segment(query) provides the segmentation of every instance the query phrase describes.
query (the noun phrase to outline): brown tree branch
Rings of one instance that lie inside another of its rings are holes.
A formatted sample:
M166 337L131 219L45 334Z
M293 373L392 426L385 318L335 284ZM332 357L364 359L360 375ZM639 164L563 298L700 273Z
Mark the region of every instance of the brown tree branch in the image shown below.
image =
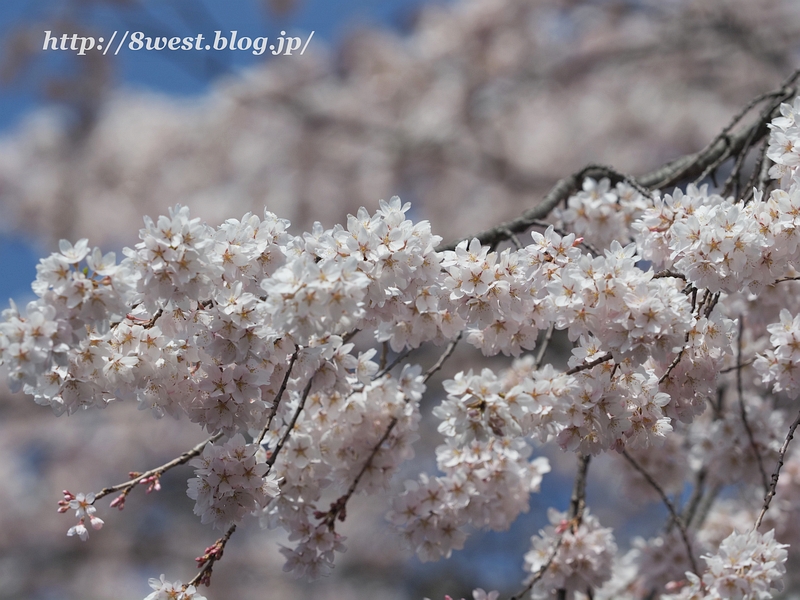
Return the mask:
M198 444L174 459L160 466L140 474L125 482L112 486L104 488L99 492L95 494L95 501L107 495L118 491L123 490L122 496L123 501L118 503L117 506L124 504L124 498L136 485L144 480L155 480L161 477L167 471L177 466L184 464L201 453L207 445L220 439L224 435L218 432L217 434Z

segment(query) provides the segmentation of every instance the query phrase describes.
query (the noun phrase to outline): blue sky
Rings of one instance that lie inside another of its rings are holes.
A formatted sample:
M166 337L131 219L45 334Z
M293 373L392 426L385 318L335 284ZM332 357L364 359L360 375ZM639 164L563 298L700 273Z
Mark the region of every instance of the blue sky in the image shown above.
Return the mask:
M334 46L354 28L379 25L397 30L407 27L423 0L295 0L295 8L284 17L277 17L264 9L264 0L141 0L146 13L107 7L101 2L65 2L61 0L4 0L0 5L0 56L6 53L15 32L27 27L44 37L44 23L67 19L81 24L101 35L109 36L115 30L142 30L153 35L165 33L186 36L201 32L208 35L217 29L224 31L238 30L240 36L278 36L283 29L290 35L305 35L314 30L312 42ZM219 65L207 69L199 52L196 56L184 55L184 63L156 52L133 52L122 50L117 58L115 74L117 85L155 90L171 95L190 96L204 93L218 74L231 73L260 59L247 52L219 53ZM44 105L39 91L43 74L69 68L66 56L51 52L43 59L39 55L18 81L0 88L0 135L9 133L32 111ZM45 252L33 241L18 235L0 234L0 305L4 305L7 297L22 299L28 295L38 259Z
M114 30L141 30L150 35L189 35L200 32L207 35L217 29L225 31L237 30L241 36L277 36L281 29L296 35L314 31L314 41L334 46L352 29L360 26L377 25L398 29L408 24L415 11L425 0L295 0L296 8L281 18L263 9L264 0L140 0L146 12L105 7L102 2L65 2L61 0L7 0L0 3L0 39L5 46L15 31L27 26L32 27L35 36L40 28L43 41L45 27L42 23L65 19L80 23L97 34L109 36ZM158 52L134 52L122 50L117 58L117 81L124 85L142 86L169 94L186 95L201 93L207 89L215 73L203 70L201 56L183 55L182 62ZM52 51L44 63L35 64L21 85L0 89L0 132L6 131L36 105L36 77L45 67L52 68L59 58ZM224 53L218 57L223 65L233 69L251 64L259 59L247 52ZM83 9L66 11L65 6L85 4Z

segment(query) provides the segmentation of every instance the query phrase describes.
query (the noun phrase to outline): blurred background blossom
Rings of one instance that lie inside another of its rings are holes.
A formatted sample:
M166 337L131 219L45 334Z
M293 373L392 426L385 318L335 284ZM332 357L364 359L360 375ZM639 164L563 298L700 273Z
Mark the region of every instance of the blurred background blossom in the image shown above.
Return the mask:
M266 207L303 230L319 219L328 228L362 205L373 211L378 199L398 195L413 204L414 219L430 219L434 231L449 241L516 215L536 203L557 180L590 162L608 164L635 175L704 146L753 96L773 88L800 63L800 6L791 0L464 0L433 3L409 1L242 0L234 4L210 0L45 0L0 5L0 296L25 300L38 256L55 248L59 238L85 238L112 251L134 242L144 215L159 215L178 202L211 224ZM120 407L58 419L29 400L2 392L0 417L0 598L52 599L141 598L148 593L147 578L163 574L186 581L194 575L194 560L217 536L192 515L185 492L187 469L169 472L157 494L132 493L121 515L101 501L98 513L107 523L86 545L64 535L73 520L55 512L62 489L83 493L125 480L128 471L159 465L202 439L193 426ZM476 536L449 562L421 565L383 525L383 502L360 498L343 529L349 548L330 578L309 584L284 577L275 533L260 531L255 522L237 534L215 571L209 598L415 599L468 593L474 587L515 591L523 577L522 559L531 538L546 522L547 506L566 507L574 457L554 452L556 469L513 532ZM179 36L235 30L249 36L316 32L305 56L255 57L248 53L135 53L123 50L118 57L41 51L44 30L106 36L116 28ZM664 514L657 504L635 507L622 498L619 460L606 456L592 464L588 502L604 524L621 528L616 539L656 533ZM427 468L439 436L430 422L406 476ZM437 384L422 410L430 412Z

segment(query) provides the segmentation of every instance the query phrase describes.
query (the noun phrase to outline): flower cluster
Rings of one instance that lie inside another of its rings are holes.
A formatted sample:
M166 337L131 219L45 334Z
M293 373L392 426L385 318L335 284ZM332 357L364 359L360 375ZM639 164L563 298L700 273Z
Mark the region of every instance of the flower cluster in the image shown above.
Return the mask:
M206 600L206 598L197 592L196 586L192 585L184 586L181 581L171 582L165 581L165 575L161 574L160 579L151 578L148 583L154 591L143 600Z
M548 515L551 524L531 539L533 547L525 556L525 570L538 579L534 585L532 592L532 598L550 598L558 590L566 590L568 598L572 598L575 592L598 587L611 578L613 558L616 554L617 549L611 529L602 527L595 516L586 510L578 523L568 518L567 514L550 509Z
M582 238L593 247L599 249L608 249L613 241L628 243L632 238L631 224L650 206L647 199L631 185L623 182L617 183L613 191L607 178L598 181L587 177L583 182L581 191L569 197L566 209L557 209L554 213L555 218L561 221L564 227Z
M210 443L205 446L201 457L192 460L190 464L195 467L196 477L189 480L187 494L196 501L194 509L195 514L201 517L203 523L212 523L214 527L223 530L238 522L245 516L265 506L270 499L279 495L278 481L274 473L267 475L269 468L267 464L258 461L256 456L259 446L255 444L246 444L242 434L237 434L220 446Z
M774 164L769 171L769 176L775 179L781 179L783 184L793 178L800 163L800 122L797 117L800 113L800 97L792 104L782 103L780 107L781 116L776 118L768 125L771 130L767 152L767 156Z
M548 459L541 457L529 462L532 449L521 438L494 438L484 441L473 441L465 446L459 446L451 441L437 448L437 462L444 475L433 479L422 473L418 481L406 481L404 494L395 499L388 518L404 535L421 560L437 560L442 557L449 557L453 549L460 549L466 539L465 526L503 530L507 529L519 514L528 510L530 493L538 491L544 474L550 471Z
M308 393L302 413L293 424L292 434L275 465L275 476L282 478L281 494L270 503L262 514L262 524L266 527L283 527L290 535L291 546L280 549L288 561L284 568L298 576L314 578L327 574L334 565L334 553L344 551L344 538L333 530L333 520L343 514L342 496L332 502L330 511L323 511L325 490L343 493L346 503L349 485L358 477L357 493L367 493L386 488L390 478L402 462L413 456L412 446L420 418L418 404L424 390L420 367L406 365L398 378L387 374L373 379L369 374L377 371L377 365L369 360L373 352L352 361L353 374L349 383L354 388L360 377L363 382L359 391L341 392L332 384L333 373L326 373L331 379L324 388ZM292 392L267 436L268 447L276 447L281 426L279 422L291 423L303 401L303 394ZM316 381L324 381L326 372L319 372Z
M132 304L141 304L150 314L166 306L173 306L186 310L193 299L209 297L222 270L210 260L210 255L214 248L214 239L208 227L198 218L190 218L188 207L170 208L169 217L161 215L155 223L149 216L144 219L145 226L140 232L141 241L132 249L126 249L125 253L137 275L136 293L131 299Z
M83 239L73 245L62 239L60 251L41 261L37 268L37 278L32 287L39 298L31 302L21 311L13 304L3 312L3 321L0 325L0 362L7 365L11 390L22 390L32 395L37 403L51 406L56 414L71 413L81 408L104 405L114 396L98 381L118 368L125 371L134 360L113 361L123 358L114 355L102 341L109 329L109 323L120 320L127 311L126 297L131 287L130 275L125 267L115 264L114 252L103 255L97 247L90 253L87 240Z
M645 448L651 445L660 445L672 428L665 411L671 397L659 391L658 380L652 369L641 365L633 366L630 361L616 363L600 350L597 341L582 337L568 364L573 368L596 361L601 362L590 369L583 369L572 375L558 372L549 365L535 370L533 360L530 356L515 361L511 368L498 377L489 369L483 369L480 375L459 372L454 379L443 382L449 396L433 411L442 421L438 430L458 443L498 436L530 436L545 442L553 438L565 449L595 454L613 448Z
M651 365L634 365L629 359L620 363L605 361L590 369L583 369L573 376L574 385L570 393L557 409L561 415L555 419L562 427L557 436L557 441L562 448L592 454L613 448L618 449L623 447L644 448L661 444L667 434L673 430L666 411L671 399L669 395L659 390L658 379ZM579 345L574 350L568 364L574 368L603 359L604 355L597 339L588 339L582 336Z
M721 544L716 554L702 556L708 566L701 578L687 571L688 584L679 593L662 596L666 600L719 600L731 598L740 598L744 600L767 600L783 589L781 578L786 571L785 563L787 559L786 545L778 543L774 538L774 530L763 534L753 531L746 533L732 532Z
M450 297L464 321L473 325L467 340L488 354L504 353L518 355L522 349L531 349L535 344L537 330L552 326L568 330L571 339L591 333L617 358L636 356L641 363L650 350L660 358L682 345L684 336L692 320L689 302L674 282L663 278L653 279L654 272L635 267L638 260L634 243L623 248L616 240L601 258L581 254L574 234L561 236L550 226L544 234L533 232L534 243L517 251L505 250L500 255L480 246L476 240L461 243L454 252L445 252L442 264L449 272L444 284L450 289Z
M675 365L663 363L659 365L659 373L664 373L665 378L660 383L660 389L671 396L671 402L665 406L665 413L671 418L688 424L705 410L706 404L715 395L717 378L726 360L732 353L732 344L735 333L736 321L726 316L719 304L714 304L711 293L705 293L698 305L698 311L702 316L693 320L679 362Z
M335 529L353 495L390 489L390 478L413 453L426 377L419 366L387 366L390 353L464 338L487 354L517 355L536 347L541 330L560 329L574 345L564 371L525 355L504 371L465 369L443 382L446 397L433 410L445 440L436 450L438 475L423 474L394 499L388 518L423 560L436 560L463 546L469 527L505 530L528 506L550 466L546 458L534 458L533 439L585 455L627 449L649 470L659 471L666 493L679 493L692 464L708 485L719 486L759 475L759 460L775 460L785 417L748 388L739 395L751 433L739 412L722 410L726 394L719 392L713 415L696 420L716 390L720 371L731 355L735 326L731 311L792 264L800 183L744 206L695 188L660 199L633 224L638 244L604 240L602 257L584 253L575 234L561 235L552 227L533 233L531 245L496 251L473 239L441 253L427 223L407 220L408 206L395 197L371 214L363 208L343 225L292 236L286 222L267 212L262 219L250 214L212 229L178 206L168 216L146 221L139 242L119 265L83 240L42 261L34 288L38 296L23 312L12 306L0 327L0 355L14 383L61 413L130 399L157 415L186 416L216 437L195 461L188 492L202 521L224 530L256 511L265 527L282 527L288 534L285 570L312 578L329 572L346 541ZM565 588L571 596L611 580L616 548L613 537L589 512L572 521L555 512L526 560L532 574L554 559L533 588L537 596ZM773 347L754 366L777 389L793 389L798 320L784 310L780 324L766 326ZM665 541L642 545L626 567L641 571L630 580L660 588L669 576L653 567ZM80 521L69 534L87 537L86 521L99 528L90 500L68 498ZM573 207L610 195L607 182L589 182ZM766 239L781 242L765 275ZM366 335L385 347L379 364L376 349L361 350ZM765 339L746 342L748 351L764 349ZM653 261L669 272L656 274L642 259ZM655 445L665 450L650 461L647 451ZM694 268L705 259L710 273Z
M774 391L778 392L783 390L794 395L800 386L800 314L793 317L788 310L784 309L780 313L780 322L770 325L766 328L770 334L771 349L766 349L764 353L757 358L754 366L761 376L764 383L772 383Z
M88 494L78 493L77 496L64 489L63 493L64 499L59 502L59 512L66 512L69 510L75 510L75 515L79 520L77 524L69 529L67 533L68 536L78 535L82 541L87 541L89 534L86 524L86 520L88 519L92 528L96 530L101 529L104 524L103 520L95 516L96 509L93 505L95 501L95 494L92 493Z
M692 565L687 554L686 546L677 527L673 527L670 531L650 539L636 538L632 541L634 548L631 552L631 558L635 563L638 576L635 587L642 590L665 589L670 582L681 580L686 572L690 570ZM695 563L699 556L696 545L690 537Z
M708 192L707 185L700 188L690 185L685 193L678 189L662 198L656 198L654 203L633 226L637 231L636 239L642 250L642 257L654 262L656 266L685 274L687 280L700 289L706 289L713 293L721 291L732 293L747 289L757 293L784 275L791 264L797 264L800 239L800 183L792 179L791 185L771 192L767 199L758 191L752 201L746 204Z
M721 486L740 482L761 483L758 455L763 464L770 465L777 461L779 448L784 437L787 425L783 411L774 409L758 397L743 393L742 402L746 413L747 427L742 419L741 413L732 411L716 417L706 414L692 423L689 433L692 448L690 456L694 464L703 464L708 471L709 484ZM739 402L729 395L722 395L723 401Z

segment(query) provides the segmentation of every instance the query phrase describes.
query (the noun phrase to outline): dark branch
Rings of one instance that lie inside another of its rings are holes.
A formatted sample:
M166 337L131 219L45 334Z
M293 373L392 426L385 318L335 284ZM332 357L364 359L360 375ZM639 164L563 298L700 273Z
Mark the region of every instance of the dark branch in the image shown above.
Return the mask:
M778 461L774 472L772 475L772 480L764 500L764 504L754 527L754 531L759 528L765 515L769 508L772 499L775 495L780 473L789 444L793 438L795 432L800 423L800 412L790 427L789 431L780 449Z

